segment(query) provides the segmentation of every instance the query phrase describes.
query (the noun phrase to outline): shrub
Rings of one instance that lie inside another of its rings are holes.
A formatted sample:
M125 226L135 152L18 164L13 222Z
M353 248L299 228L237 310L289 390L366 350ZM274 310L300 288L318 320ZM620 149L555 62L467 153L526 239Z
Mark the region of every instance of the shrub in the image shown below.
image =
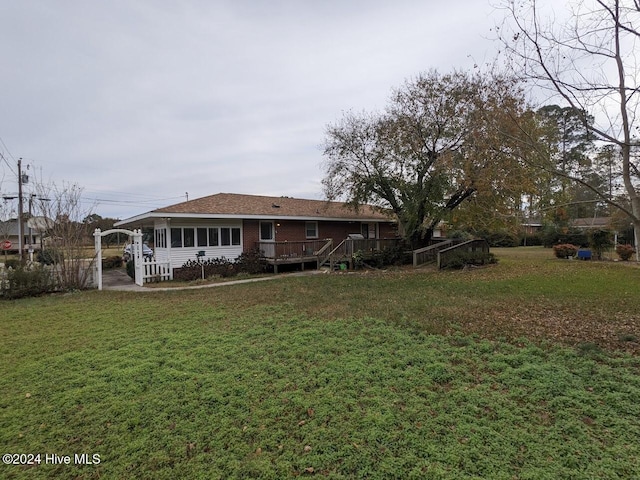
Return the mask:
M189 260L180 268L174 270L174 279L182 281L192 281L201 279L204 271L204 277L208 278L215 275L225 278L237 275L238 271L237 265L224 257L218 258L208 259L204 261Z
M381 254L383 265L404 265L412 263L413 258L412 254L409 250L406 245L401 243L395 245L386 247L382 250Z
M54 248L49 248L38 251L36 258L36 261L44 265L52 265L57 264L63 261L64 257L62 251Z
M577 252L579 247L572 244L567 243L563 244L559 244L553 246L554 253L556 257L564 259L575 256Z
M558 244L569 244L576 245L580 247L587 247L589 244L589 239L587 235L584 231L572 229L562 229L552 226L546 226L540 234L543 245L548 248Z
M235 264L231 261L224 257L219 258L208 259L205 263L205 278L213 275L217 275L224 278L233 276L237 275L238 271Z
M470 240L474 238L474 235L466 231L462 230L453 230L447 232L447 237L451 239L458 239L466 241L466 240Z
M630 245L624 244L626 245L617 245L616 247L616 251L621 261L629 261L635 252L635 249Z
M247 252L243 252L236 260L236 266L239 272L250 274L257 274L264 273L267 267L264 255L259 248L255 248Z
M18 268L22 265L20 259L12 258L11 259L7 259L5 262L5 268L10 269L8 268L14 269Z
M613 241L611 232L604 230L594 230L589 233L589 245L594 252L597 260L602 260L602 253L613 245Z
M0 280L0 293L3 298L8 299L14 299L32 296L36 296L56 290L56 286L51 273L47 268L37 265L29 268L25 266L20 266L14 269L7 269L5 272L5 278Z
M494 254L487 252L478 251L474 252L463 251L459 251L446 256L441 263L441 268L452 269L461 269L467 266L479 266L498 263Z
M102 259L102 268L105 269L111 269L118 268L122 267L123 261L122 257L118 256L112 256Z
M358 269L366 266L376 268L380 268L392 265L398 266L412 263L412 254L406 245L400 243L395 245L384 247L382 250L370 253L359 250L353 253L354 268Z
M482 236L482 238L485 238L491 247L516 247L520 245L520 240L517 235L507 231L499 231L497 232L493 232Z
M468 240L474 237L486 239L490 247L517 247L520 243L520 239L518 235L507 229L501 228L503 229L491 230L479 229L474 231L472 236L463 237L464 240ZM455 238L457 237L449 236L449 238Z
M539 232L536 233L528 234L521 239L520 244L522 246L540 246L544 245L543 235Z

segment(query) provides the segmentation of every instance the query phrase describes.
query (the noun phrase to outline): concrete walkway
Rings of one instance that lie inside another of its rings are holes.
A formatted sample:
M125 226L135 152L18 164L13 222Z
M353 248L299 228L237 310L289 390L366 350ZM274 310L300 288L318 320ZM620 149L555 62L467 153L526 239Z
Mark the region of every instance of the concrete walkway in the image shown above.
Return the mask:
M281 274L265 277L259 277L250 279L226 281L227 282L214 283L202 285L178 287L143 287L136 285L124 270L118 269L103 271L103 290L142 292L160 292L184 290L192 290L227 286L248 283L267 281L295 276L302 276L325 273L323 270L310 270L299 272L285 274Z

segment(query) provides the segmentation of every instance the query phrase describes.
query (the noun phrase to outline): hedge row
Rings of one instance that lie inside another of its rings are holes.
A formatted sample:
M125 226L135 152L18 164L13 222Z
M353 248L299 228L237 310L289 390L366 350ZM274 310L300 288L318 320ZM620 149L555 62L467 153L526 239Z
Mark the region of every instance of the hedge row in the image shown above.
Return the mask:
M0 297L7 299L16 299L26 297L36 296L56 291L58 287L50 270L44 266L38 265L29 266L23 265L19 265L15 268L7 268L0 272Z

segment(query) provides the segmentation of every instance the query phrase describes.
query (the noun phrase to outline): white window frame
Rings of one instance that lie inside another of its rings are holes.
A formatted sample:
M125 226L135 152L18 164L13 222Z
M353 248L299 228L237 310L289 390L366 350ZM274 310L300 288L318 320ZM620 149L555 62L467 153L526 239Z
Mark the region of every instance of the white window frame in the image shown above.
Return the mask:
M306 221L305 224L305 238L308 239L315 239L319 238L318 227L318 222L316 221ZM314 233L313 235L309 235L309 226L313 226Z
M275 241L275 229L274 222L272 221L260 221L259 226L259 234L260 242L271 242ZM263 238L263 225L269 225L270 227L271 238Z

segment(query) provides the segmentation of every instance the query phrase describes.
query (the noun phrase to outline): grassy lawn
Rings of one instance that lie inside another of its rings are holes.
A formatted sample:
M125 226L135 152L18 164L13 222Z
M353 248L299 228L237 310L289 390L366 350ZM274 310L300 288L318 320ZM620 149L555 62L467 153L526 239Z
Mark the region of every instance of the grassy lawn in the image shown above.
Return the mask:
M139 293L90 291L0 303L0 453L42 454L40 466L0 465L0 479L60 478L85 479L367 478L500 479L623 479L640 477L640 269L636 264L560 261L547 249L494 250L501 263L488 268L440 273L427 268L281 278L276 281L189 291ZM70 455L70 465L54 465L52 455ZM87 454L93 465L77 465L75 454Z

